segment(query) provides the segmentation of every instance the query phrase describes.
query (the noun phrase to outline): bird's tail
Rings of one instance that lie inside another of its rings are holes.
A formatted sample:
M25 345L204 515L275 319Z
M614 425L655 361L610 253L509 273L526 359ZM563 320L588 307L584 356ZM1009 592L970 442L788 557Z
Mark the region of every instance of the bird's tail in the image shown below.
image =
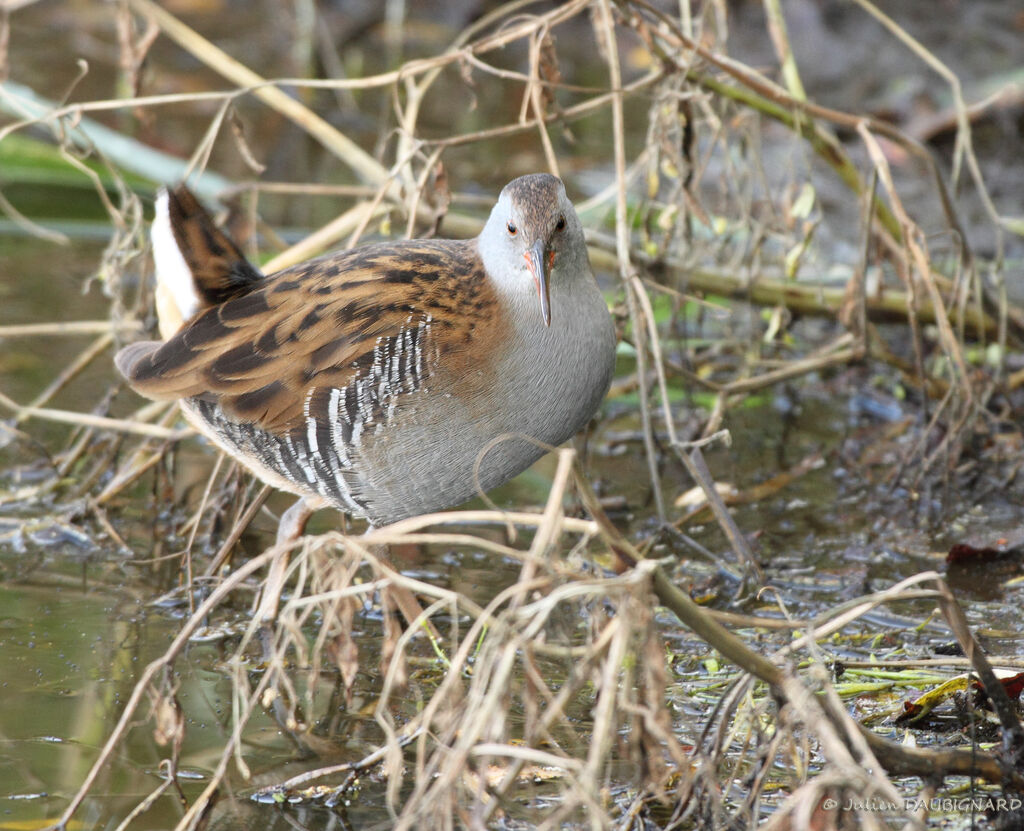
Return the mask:
M157 309L161 334L166 339L170 338L181 326L206 308L250 291L263 280L263 273L248 261L235 242L217 227L209 214L185 185L179 185L171 190L161 190L156 201L156 214L151 231L157 279Z

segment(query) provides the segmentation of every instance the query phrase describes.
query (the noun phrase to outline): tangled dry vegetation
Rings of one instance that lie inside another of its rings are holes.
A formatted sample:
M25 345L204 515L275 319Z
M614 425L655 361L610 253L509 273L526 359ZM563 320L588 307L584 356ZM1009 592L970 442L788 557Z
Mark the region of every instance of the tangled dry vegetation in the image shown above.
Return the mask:
M1001 234L1014 229L993 207L972 148L972 117L951 77L956 144L952 172L941 170L921 142L872 115L834 110L805 99L777 3L765 2L779 66L761 72L724 52L725 4L650 4L644 0L574 0L551 9L516 0L484 14L445 51L378 75L329 81L288 80L294 89L382 93L389 103L377 154L370 154L277 82L258 77L151 0L127 0L115 9L126 88L138 91L144 58L156 39L165 37L225 78L228 92L151 95L57 106L33 103L9 82L0 91L9 119L0 140L34 125L49 129L68 163L94 177L114 232L99 272L111 299L111 321L97 327L96 340L28 406L3 397L23 432L45 419L72 421L77 432L58 455L46 500L77 500L114 543L123 541L119 515L142 480L161 498L173 492L169 463L183 436L173 409L151 404L122 419L103 411L72 414L46 406L75 373L151 323L149 288L140 280L146 249L142 201L121 173L132 162L89 130L89 119L114 109L150 119L157 109L217 103L214 116L188 167L202 170L215 146L226 143L253 169L260 167L235 108L255 100L300 127L350 170L358 186L294 185L294 197L344 194L349 206L334 219L266 264L270 271L378 229L386 218L395 233L471 235L480 227L472 200L450 193L446 161L458 151L529 136L552 173L599 167L608 185L582 205L596 268L617 274L618 320L636 361L612 394L636 392L655 511L663 522L671 515L660 488L659 459L672 453L702 488L745 580L732 613L710 613L677 586L668 564L652 558L652 538L624 534L606 515L571 450L562 449L545 507L540 512L458 512L406 521L364 536L334 533L302 539L293 555L277 626L264 644L254 623L232 634L233 730L202 792L185 794L179 829L206 823L227 779L243 785L250 775L242 740L253 715L269 711L301 755L322 757L307 772L257 790L262 803L341 806L375 782L398 828L486 827L497 823L602 828L745 827L765 818L776 828L880 823L886 814L918 827L927 821L926 806L906 807L900 777L920 777L929 796L950 777L970 776L1007 792L1024 790L1024 737L1016 713L939 574L925 573L813 619L740 615L763 578L745 537L716 491L700 453L736 397L805 375L866 360L888 364L921 403L920 441L906 464L914 481L951 475L976 429L1006 412L1019 379L994 364L970 364L965 343L988 345L1000 359L1024 337L1024 317L1002 291ZM837 696L822 641L873 609L912 599L937 607L999 714L999 743L928 750L891 740L857 722ZM220 463L178 533L185 553L157 548L145 555L173 567L192 612L165 654L146 668L95 766L60 820L70 821L128 732L146 721L166 748L165 779L124 822L130 824L161 794L181 788L174 775L186 724L171 672L186 647L238 618L275 550L239 562L234 546L267 497ZM682 367L671 326L657 323L653 306L708 294L771 308L774 327L794 315L823 315L842 324L833 339L772 365L715 365L723 351L689 352ZM806 278L815 229L823 219L800 181L770 182L758 153L767 125L783 128L841 182L860 209L860 253L841 285ZM387 547L407 544L474 550L521 564L519 576L482 606L460 592L402 575L392 566ZM420 124L441 79L460 79L475 97L497 84L518 89L522 107L516 120L440 137ZM736 669L705 713L674 705L665 638L682 623L695 654L709 646ZM949 233L926 234L904 202L890 166L894 147L926 169ZM346 711L356 694L372 697L377 749L356 759L324 738L319 713ZM979 196L998 243L994 262L975 258L949 188L961 180ZM704 388L714 403L699 435L684 435L670 402L680 383ZM600 82L575 76L559 57L567 38L589 38L604 70ZM582 122L611 136L606 157L576 158L560 136ZM229 193L209 176L207 197L239 197L254 222L260 197L286 188L256 181ZM884 21L896 44L938 63L865 0L857 0L862 12ZM826 808L851 796L880 800L845 815ZM375 626L380 648L368 657L352 633ZM646 118L642 148L628 140L638 118ZM835 135L856 136L861 161ZM903 321L898 338L878 325ZM785 638L765 652L765 632Z

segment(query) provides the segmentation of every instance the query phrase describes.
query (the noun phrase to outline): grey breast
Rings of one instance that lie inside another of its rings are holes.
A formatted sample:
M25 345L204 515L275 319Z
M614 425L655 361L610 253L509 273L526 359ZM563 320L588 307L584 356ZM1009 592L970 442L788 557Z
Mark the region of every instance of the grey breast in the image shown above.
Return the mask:
M435 375L428 378L425 400L414 394L398 406L386 429L370 433L357 453L362 463L354 498L366 506L366 513L376 521L389 521L451 507L502 484L529 467L551 447L563 443L585 426L601 404L612 378L615 356L615 331L601 293L590 276L583 286L573 290L571 298L553 298L564 309L573 309L567 325L545 328L534 310L521 321L503 359L496 363L493 376L483 385L467 384L465 377L445 380ZM537 443L515 438L496 439L505 434L519 434L536 439ZM478 391L479 400L466 400L466 385Z

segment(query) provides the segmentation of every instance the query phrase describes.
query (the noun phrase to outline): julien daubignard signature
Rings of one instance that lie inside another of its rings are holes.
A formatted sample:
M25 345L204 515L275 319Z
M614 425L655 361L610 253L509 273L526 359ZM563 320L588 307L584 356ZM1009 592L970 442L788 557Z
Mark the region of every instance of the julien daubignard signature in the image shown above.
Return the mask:
M897 801L877 797L863 798L848 798L844 803L829 797L822 802L822 807L827 810L882 812L908 812L925 811L939 813L981 813L1019 811L1024 805L1024 801L1018 797L933 797L929 799L907 797Z

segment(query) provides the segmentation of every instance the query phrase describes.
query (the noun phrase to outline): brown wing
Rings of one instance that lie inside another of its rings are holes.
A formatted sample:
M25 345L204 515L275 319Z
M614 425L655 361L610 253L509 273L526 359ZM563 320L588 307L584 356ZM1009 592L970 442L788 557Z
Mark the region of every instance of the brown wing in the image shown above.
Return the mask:
M317 389L345 388L362 371L372 367L378 342L394 339L425 324L441 351L456 347L465 336L465 310L484 319L495 300L477 257L475 241L421 241L376 244L312 261L265 278L255 289L204 311L164 344L133 344L117 355L117 365L137 392L154 399L198 398L217 403L229 417L277 432L302 428L305 401Z

